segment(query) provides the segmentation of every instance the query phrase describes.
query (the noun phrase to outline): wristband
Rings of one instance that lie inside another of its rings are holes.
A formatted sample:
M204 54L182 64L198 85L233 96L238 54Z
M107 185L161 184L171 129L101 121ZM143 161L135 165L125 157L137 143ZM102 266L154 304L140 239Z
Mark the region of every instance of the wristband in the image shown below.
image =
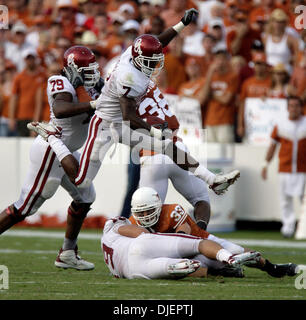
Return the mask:
M185 27L185 26L181 20L179 23L171 27L178 33L180 33Z
M162 140L162 131L153 127L154 126L151 126L150 133L151 136L156 138L160 140Z

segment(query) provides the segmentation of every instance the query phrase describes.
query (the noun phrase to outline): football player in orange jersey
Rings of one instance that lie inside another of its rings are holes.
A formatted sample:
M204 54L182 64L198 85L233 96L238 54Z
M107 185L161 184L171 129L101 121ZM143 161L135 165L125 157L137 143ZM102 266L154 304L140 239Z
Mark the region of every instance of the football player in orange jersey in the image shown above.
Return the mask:
M157 192L153 188L144 187L138 189L133 195L131 205L131 214L130 221L134 224L144 227L149 231L153 233L182 233L191 235L214 241L233 254L240 254L251 251L225 239L219 238L198 227L197 225L184 210L179 204L169 204L163 205ZM294 276L297 272L297 265L292 263L282 264L274 264L261 256L256 263L252 262L246 266L254 267L266 272L270 275L274 277ZM234 269L230 269L221 262L209 259L202 255L193 258L200 261L202 266L208 268L208 273L212 275L217 275L243 277L243 270L239 267Z

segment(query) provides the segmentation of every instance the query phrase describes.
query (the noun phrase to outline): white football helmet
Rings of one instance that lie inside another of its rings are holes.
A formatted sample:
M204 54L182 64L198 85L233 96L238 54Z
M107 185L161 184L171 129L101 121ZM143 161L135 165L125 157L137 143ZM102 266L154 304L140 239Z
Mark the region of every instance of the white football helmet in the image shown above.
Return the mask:
M158 194L154 189L147 187L142 187L135 191L132 197L131 206L131 210L132 214L135 219L137 224L144 227L150 227L154 225L158 222L162 207L162 203L160 198ZM153 211L148 213L147 211Z

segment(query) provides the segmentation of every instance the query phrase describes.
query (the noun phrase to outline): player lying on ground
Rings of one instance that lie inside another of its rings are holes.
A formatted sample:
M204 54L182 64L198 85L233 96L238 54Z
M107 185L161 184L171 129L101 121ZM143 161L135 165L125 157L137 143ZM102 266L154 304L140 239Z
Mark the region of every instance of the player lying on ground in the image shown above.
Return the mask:
M225 189L239 177L239 170L230 175L214 175L187 153L176 147L171 139L163 140L162 131L155 128L144 121L137 114L136 109L141 99L146 93L150 82L150 78L163 67L164 56L162 50L181 30L191 22L193 16L198 13L194 8L186 11L184 16L178 24L168 29L157 37L150 35L140 35L134 42L121 56L113 71L107 78L100 97L95 101L91 102L92 106L96 108L95 114L90 123L87 140L81 156L80 165L67 150L66 157L62 158L61 163L72 182L80 188L84 188L91 184L98 172L105 155L114 142L119 142L139 149L143 148L167 155L183 169L191 171L198 177L211 185L213 189L220 192ZM43 124L35 123L29 126L48 141L50 133ZM75 68L70 79L75 89L82 84L82 77ZM59 143L53 146L54 153L58 153L57 148L65 148ZM144 134L136 129L145 129L148 135ZM128 126L122 121L129 121Z
M65 51L63 65L65 66L63 75L53 75L48 80L47 91L50 108L50 115L51 121L55 126L60 127L60 131L56 130L50 137L48 143L40 137L35 138L30 151L30 166L18 200L4 210L0 215L0 234L27 217L36 213L45 201L54 195L60 185L67 190L73 200L68 209L66 233L63 245L55 262L56 267L73 268L81 270L89 270L94 268L94 264L81 259L77 253L77 238L84 220L96 196L93 184L89 184L86 188L80 189L71 183L60 164L61 159L66 156L67 152L74 155L75 159L79 159L80 155L77 151L85 143L91 114L93 110L88 102L88 93L93 100L100 94L103 84L94 55L91 50L83 46L75 46ZM76 90L70 83L70 67L72 63L83 73L84 85ZM53 150L54 145L64 145L65 148L58 147L59 151L56 155ZM55 128L50 123L50 128Z
M130 218L131 223L144 227L150 232L173 233L183 233L214 241L233 254L242 254L251 250L240 246L224 239L219 238L199 228L196 224L179 204L171 204L163 205L157 192L153 188L144 187L136 190L132 197L131 208L132 215ZM274 277L292 276L296 275L296 265L292 263L284 264L274 264L261 256L256 262L246 264L247 266L254 267L266 272L270 275ZM218 274L226 276L230 276L243 277L243 270L240 268L231 270L227 268L224 269L224 264L210 259L206 256L195 257L196 260L200 260L202 266L208 268L210 274L214 275Z
M234 255L213 241L188 235L166 234L153 234L144 228L133 224L123 216L117 218L109 219L105 224L101 241L101 245L104 255L104 259L109 269L114 276L122 278L135 279L135 278L152 279L183 277L189 275L198 276L202 277L207 275L207 268L200 268L200 262L191 257L204 255L211 259L218 260L220 263L236 267L247 262L256 261L261 254L258 252L248 252L241 254Z

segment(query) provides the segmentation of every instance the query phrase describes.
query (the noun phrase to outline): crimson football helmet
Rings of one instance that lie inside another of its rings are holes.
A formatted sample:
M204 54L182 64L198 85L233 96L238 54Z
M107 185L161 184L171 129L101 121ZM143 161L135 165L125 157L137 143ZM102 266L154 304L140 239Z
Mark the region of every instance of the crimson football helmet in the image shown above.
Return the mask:
M136 38L132 46L132 54L134 65L142 72L147 76L150 77L153 75L156 76L163 67L164 63L164 56L162 52L162 45L158 38L152 35L145 34Z
M67 73L66 68L68 67L73 68L79 73L83 73L84 85L85 87L90 88L94 87L98 82L100 78L99 66L96 60L95 56L91 50L84 46L73 46L67 50L64 54L63 64L65 73Z

